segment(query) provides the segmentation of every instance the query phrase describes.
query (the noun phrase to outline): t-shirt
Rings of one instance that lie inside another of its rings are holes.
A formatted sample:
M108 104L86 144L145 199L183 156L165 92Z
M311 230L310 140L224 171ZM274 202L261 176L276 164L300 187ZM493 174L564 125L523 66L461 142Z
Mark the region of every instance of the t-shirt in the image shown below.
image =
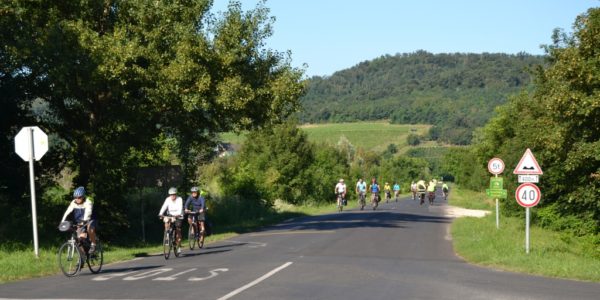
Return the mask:
M428 192L435 192L436 186L435 181L434 183L433 181L429 183L428 188L427 187Z
M362 181L363 182L358 182L356 186L357 190L360 192L366 192L367 188L366 182Z
M338 183L335 188L335 192L338 193L345 193L346 191L346 185L343 183Z
M371 186L371 192L374 193L378 193L380 189L378 184L377 183L373 183Z
M395 191L399 191L400 189L400 185L399 184L395 184L393 187L394 192Z

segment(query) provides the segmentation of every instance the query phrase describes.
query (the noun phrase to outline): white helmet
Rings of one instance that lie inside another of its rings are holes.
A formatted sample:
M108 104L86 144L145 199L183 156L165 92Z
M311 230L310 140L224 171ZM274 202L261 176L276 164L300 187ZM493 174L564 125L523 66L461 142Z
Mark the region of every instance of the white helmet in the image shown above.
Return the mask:
M172 187L168 190L168 194L171 195L176 195L177 193L177 188L173 187Z

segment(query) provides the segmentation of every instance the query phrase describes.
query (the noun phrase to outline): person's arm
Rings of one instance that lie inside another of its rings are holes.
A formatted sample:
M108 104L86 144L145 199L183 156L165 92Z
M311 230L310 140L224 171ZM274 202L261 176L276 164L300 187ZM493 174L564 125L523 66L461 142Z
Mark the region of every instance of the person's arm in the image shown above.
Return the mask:
M70 213L73 211L74 207L74 203L72 202L71 202L64 214L62 219L61 222L64 222Z
M188 210L188 208L190 204L192 201L192 197L188 197L186 200L186 201L183 207L184 211L187 210Z
M168 201L167 203L168 198L163 204L158 214L160 216L162 216L166 210L168 206Z

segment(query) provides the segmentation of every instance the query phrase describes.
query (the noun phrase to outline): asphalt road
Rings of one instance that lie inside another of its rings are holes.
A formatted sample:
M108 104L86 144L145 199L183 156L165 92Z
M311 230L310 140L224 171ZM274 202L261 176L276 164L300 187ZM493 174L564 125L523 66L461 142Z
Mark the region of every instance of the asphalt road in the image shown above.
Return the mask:
M85 268L77 278L67 278L61 275L0 285L0 298L55 299L321 299L600 299L600 284L596 283L554 279L493 270L469 265L453 253L449 226L452 220L443 215L443 206L447 205L439 200L431 207L426 204L421 206L409 199L403 199L399 202L382 203L378 210L349 211L293 220L254 233L244 234L231 239L211 244L200 250L185 250L182 257L166 260L159 254L123 263L107 265L100 274L94 275Z

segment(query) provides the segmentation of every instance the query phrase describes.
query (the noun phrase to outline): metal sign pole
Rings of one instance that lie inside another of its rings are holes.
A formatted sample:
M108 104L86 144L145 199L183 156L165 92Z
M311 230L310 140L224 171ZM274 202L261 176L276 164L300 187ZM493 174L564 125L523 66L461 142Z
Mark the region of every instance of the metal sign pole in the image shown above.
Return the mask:
M496 226L498 230L499 228L499 203L498 198L495 199L496 209ZM496 173L495 175L496 179L498 176Z
M526 251L527 255L529 253L530 243L530 208L528 207L526 207Z
M37 223L36 200L34 174L34 128L29 128L30 134L29 144L30 152L29 162L30 184L30 188L32 212L32 221L34 241L34 251L36 258L39 258L39 249L38 240Z

